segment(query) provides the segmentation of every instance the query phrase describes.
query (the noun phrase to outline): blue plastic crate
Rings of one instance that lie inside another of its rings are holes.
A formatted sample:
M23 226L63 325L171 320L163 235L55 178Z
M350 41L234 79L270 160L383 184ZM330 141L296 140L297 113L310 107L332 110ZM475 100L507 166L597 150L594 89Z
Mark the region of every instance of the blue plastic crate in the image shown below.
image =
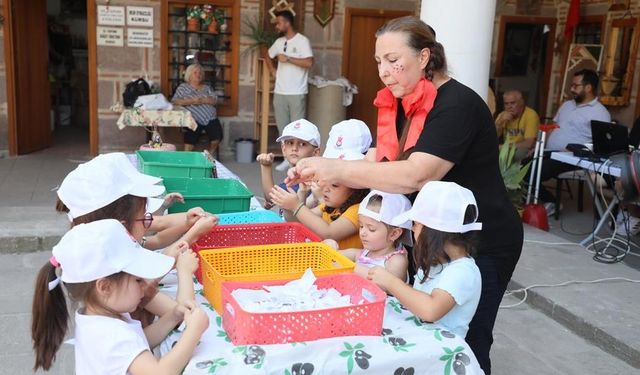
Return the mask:
M274 212L267 210L254 210L256 211L251 211L232 213L217 215L219 219L219 225L228 225L249 224L272 223L279 223L284 222L284 219Z

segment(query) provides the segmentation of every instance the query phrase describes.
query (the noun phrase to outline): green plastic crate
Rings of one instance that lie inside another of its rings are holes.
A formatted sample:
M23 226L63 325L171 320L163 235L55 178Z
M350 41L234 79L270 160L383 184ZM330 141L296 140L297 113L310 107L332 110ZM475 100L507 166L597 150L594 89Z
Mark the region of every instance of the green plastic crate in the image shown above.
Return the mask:
M141 172L150 175L160 177L179 177L208 178L212 177L212 172L213 164L200 152L170 151L146 151L138 150L136 152Z
M169 213L184 212L194 207L202 207L205 211L216 214L241 212L249 210L252 193L239 181L234 179L184 178L164 178L164 182L167 192L178 192L182 194L185 200L184 204L177 202L169 209Z

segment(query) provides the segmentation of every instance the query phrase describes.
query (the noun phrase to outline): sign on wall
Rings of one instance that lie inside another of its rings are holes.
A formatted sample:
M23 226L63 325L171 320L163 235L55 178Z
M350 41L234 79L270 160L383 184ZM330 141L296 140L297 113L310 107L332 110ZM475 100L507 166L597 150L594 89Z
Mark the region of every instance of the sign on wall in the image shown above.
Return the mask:
M97 38L97 45L102 46L106 46L123 47L123 29L116 27L107 27L97 26L96 30Z
M154 48L154 40L153 29L128 28L127 31L127 47L133 47Z
M110 6L98 5L97 10L98 25L118 26L125 26L125 8L122 6Z
M153 27L154 22L153 17L153 7L147 7L127 6L127 26L136 26Z

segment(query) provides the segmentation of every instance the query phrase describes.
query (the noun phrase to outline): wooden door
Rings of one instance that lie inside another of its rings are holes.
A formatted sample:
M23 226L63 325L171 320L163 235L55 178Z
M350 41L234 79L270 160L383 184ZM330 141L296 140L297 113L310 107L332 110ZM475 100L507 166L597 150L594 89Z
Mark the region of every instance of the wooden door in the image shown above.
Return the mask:
M393 11L373 9L346 8L345 17L345 29L343 43L343 62L342 69L343 75L358 87L359 93L355 95L352 105L346 108L348 118L360 119L368 125L375 140L377 119L377 109L372 105L377 92L384 86L379 78L377 67L374 59L375 49L375 33L386 21L399 17L414 14L407 11Z
M7 84L9 112L13 112L9 119L10 141L13 141L12 153L25 154L49 147L51 143L50 114L50 93L48 73L48 27L46 6L47 0L22 1L18 0L8 0L5 4L5 11L10 12L5 30L10 29L5 43L10 43L6 53L7 65L7 79L12 81Z

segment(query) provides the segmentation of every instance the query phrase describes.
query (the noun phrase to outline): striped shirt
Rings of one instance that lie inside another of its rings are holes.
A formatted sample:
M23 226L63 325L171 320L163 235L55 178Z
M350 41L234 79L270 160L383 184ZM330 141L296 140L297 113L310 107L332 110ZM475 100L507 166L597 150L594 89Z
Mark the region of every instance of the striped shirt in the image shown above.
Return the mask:
M206 126L209 122L217 117L216 109L214 105L206 104L197 104L195 105L187 105L183 107L189 111L190 111L195 121L200 125ZM216 96L211 87L205 84L200 90L196 89L188 83L182 83L177 88L172 100L181 99L187 99L197 97L214 97Z

